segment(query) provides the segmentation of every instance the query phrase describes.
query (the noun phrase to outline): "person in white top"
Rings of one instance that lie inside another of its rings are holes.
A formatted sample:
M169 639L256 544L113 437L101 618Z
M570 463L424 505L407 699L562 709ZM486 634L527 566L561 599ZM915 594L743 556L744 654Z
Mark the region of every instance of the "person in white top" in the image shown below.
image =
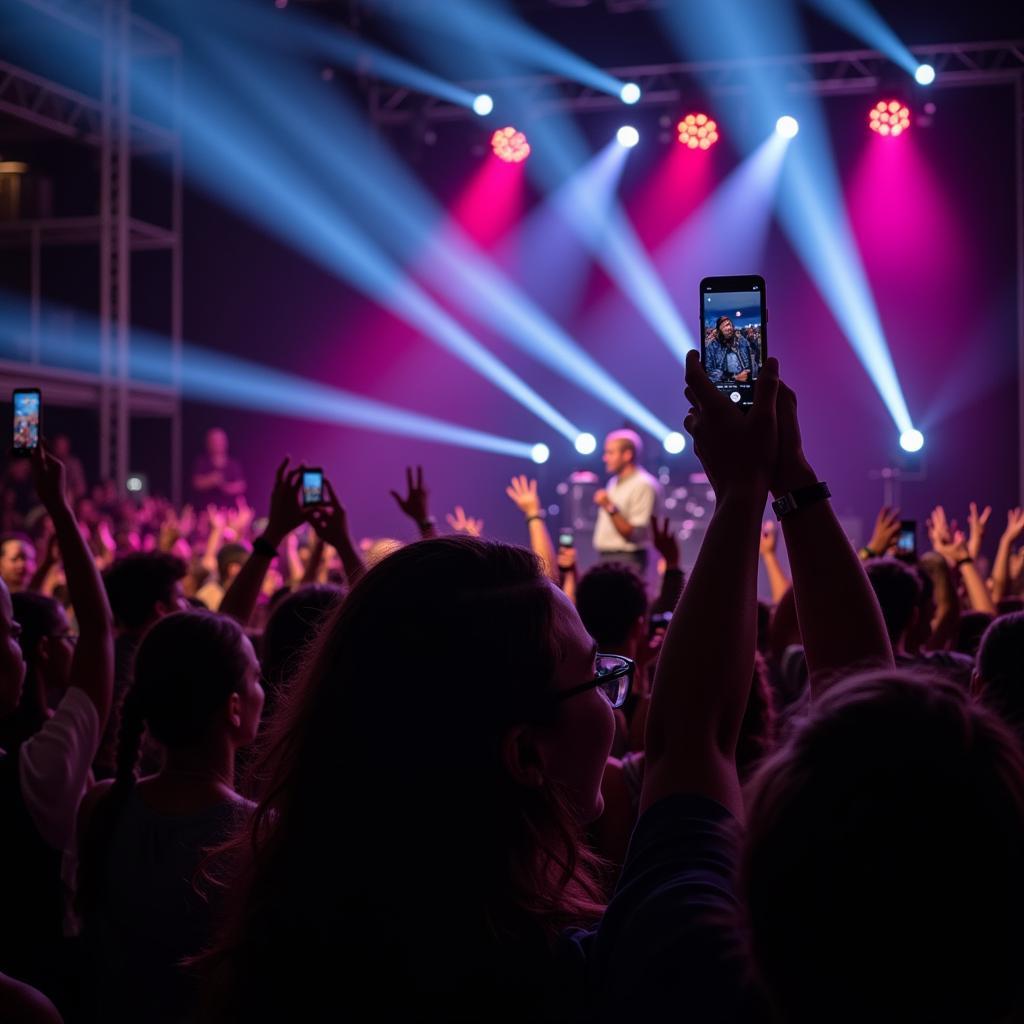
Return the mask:
M658 504L660 487L656 479L638 464L643 451L641 438L634 431L625 429L612 432L605 439L603 458L606 470L611 476L607 488L598 490L593 497L599 508L593 539L595 549L603 561L620 561L635 565L641 573L646 572L650 534L649 524Z

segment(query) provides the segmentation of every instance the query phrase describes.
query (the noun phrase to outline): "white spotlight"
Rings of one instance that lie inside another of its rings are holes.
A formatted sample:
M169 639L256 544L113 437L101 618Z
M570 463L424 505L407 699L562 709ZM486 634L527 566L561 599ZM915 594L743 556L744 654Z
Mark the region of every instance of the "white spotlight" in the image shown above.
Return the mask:
M633 148L639 143L640 137L638 130L634 127L630 125L626 125L619 128L616 137L619 144L625 148Z
M620 92L620 98L622 102L628 105L636 104L641 99L641 89L635 82L628 82L622 85Z
M903 450L912 453L921 450L924 444L924 436L919 430L912 428L901 433L899 440L900 445Z
M539 443L534 445L531 451L531 458L535 463L540 464L547 462L550 456L550 451L547 444Z
M588 432L583 432L576 437L575 444L575 448L577 452L583 455L588 455L593 453L596 449L597 443L594 435Z
M472 108L475 113L480 116L487 116L494 110L494 102L491 96L487 94L479 94L473 99Z
M919 64L915 71L914 76L917 83L924 86L929 85L935 80L936 74L934 67L929 64Z
M680 454L685 448L686 441L683 434L676 431L671 431L665 438L663 442L664 449L671 454Z
M797 120L793 117L785 114L776 121L776 132L784 138L790 139L796 136L799 130L799 125Z

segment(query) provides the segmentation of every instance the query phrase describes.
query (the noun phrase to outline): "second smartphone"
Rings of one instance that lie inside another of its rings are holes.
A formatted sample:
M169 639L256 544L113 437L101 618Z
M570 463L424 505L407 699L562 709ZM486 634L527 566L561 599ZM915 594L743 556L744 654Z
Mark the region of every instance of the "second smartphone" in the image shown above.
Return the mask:
M760 275L705 277L700 284L700 322L701 361L712 383L732 401L746 409L752 404L755 382L767 355L767 310L765 281Z
M302 471L302 505L305 507L323 504L324 498L323 473L320 468L309 468Z

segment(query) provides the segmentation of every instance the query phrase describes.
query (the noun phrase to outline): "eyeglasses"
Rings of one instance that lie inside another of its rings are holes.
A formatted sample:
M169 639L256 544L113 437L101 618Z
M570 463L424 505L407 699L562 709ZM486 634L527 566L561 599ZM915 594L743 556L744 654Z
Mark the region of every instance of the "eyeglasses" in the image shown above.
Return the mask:
M558 702L598 687L614 709L622 707L629 695L635 670L635 662L629 658L617 655L599 654L595 656L596 676L588 682L556 694L554 700Z

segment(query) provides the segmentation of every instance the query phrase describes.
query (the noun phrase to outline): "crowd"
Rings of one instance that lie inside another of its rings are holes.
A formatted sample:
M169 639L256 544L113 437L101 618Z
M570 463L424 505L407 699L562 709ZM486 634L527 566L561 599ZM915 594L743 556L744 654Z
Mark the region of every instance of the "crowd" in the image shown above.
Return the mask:
M884 508L860 552L847 540L801 439L795 396L766 360L749 414L716 389L692 353L686 366L687 428L717 500L688 580L671 524L655 515L642 529L659 557L659 588L651 594L635 563L607 560L580 574L573 549L552 542L535 480L516 476L506 492L524 517L523 548L483 539L483 524L455 508L440 536L421 468L393 495L413 538L354 541L330 480L321 505L302 505L301 467L281 462L269 498L251 505L218 440L199 474L224 500L178 510L156 498L127 501L71 480L68 449L40 449L7 470L0 558L0 864L5 912L0 929L0 1020L149 1022L373 1019L680 1020L727 1022L1000 1022L1024 1019L1024 751L1023 511L1012 509L989 561L984 560L992 510L972 505L963 530L937 506L928 522L929 550L911 562L895 557L899 512ZM771 582L772 602L757 600L759 563ZM763 518L771 497L779 525Z

